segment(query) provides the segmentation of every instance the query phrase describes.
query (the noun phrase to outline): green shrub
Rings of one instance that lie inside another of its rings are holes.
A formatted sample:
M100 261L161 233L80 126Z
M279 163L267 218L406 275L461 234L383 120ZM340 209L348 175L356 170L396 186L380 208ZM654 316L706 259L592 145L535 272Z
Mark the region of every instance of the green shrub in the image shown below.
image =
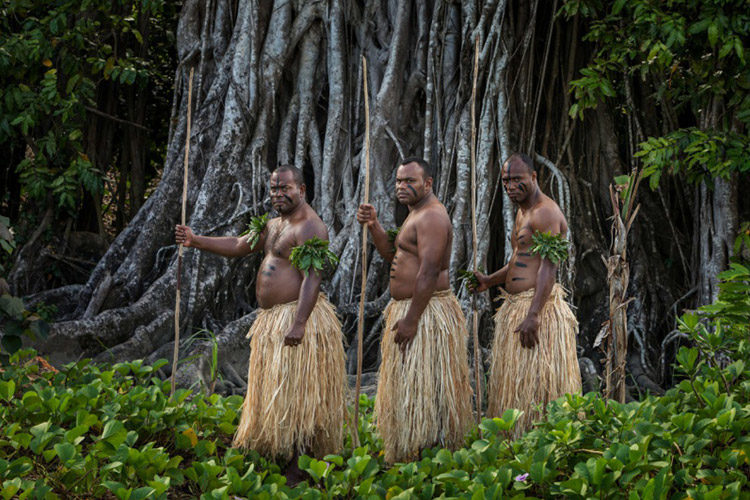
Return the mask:
M0 373L0 498L116 497L122 499L189 497L212 499L247 498L545 498L555 496L575 498L748 498L750 494L750 372L746 364L750 318L750 270L736 264L725 273L718 302L681 317L681 328L691 337L691 345L680 348L676 367L685 377L664 395L622 405L602 398L599 394L569 395L548 405L547 419L515 442L507 439L520 413L510 409L500 418L488 418L467 437L466 447L453 452L437 448L424 450L421 461L385 467L381 443L373 423L373 401L362 395L359 429L362 446L353 450L348 434L341 454L325 456L323 460L302 456L297 464L311 476L307 482L289 489L279 467L254 452L243 453L230 447L243 398L198 395L182 389L169 399L169 383L155 376L163 361L148 367L139 361L99 367L84 359L58 372L44 370L29 351L18 351Z

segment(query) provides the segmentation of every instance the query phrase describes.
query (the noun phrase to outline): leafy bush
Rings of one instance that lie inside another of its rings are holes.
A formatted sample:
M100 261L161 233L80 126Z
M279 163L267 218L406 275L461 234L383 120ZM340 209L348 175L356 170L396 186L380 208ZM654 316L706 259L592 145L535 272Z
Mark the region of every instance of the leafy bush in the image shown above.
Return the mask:
M2 351L4 350L10 354L14 353L20 349L22 345L22 341L21 337L24 335L35 339L36 337L46 338L49 330L47 322L42 318L40 314L29 311L25 308L22 299L4 293L0 298L0 360L4 359Z
M128 92L136 93L172 88L172 67L168 50L173 41L172 24L177 17L173 3L160 0L137 0L117 2L106 0L47 0L39 1L19 0L2 3L0 24L0 146L23 144L28 149L9 166L18 172L25 196L35 203L42 203L51 195L57 206L74 213L84 192L98 197L103 192L105 172L110 166L89 157L92 147L88 120L93 116L101 117L120 113ZM98 100L109 88L113 99L100 109Z
M685 378L663 396L623 405L594 394L567 396L548 405L547 419L515 442L507 439L520 413L510 409L500 418L487 419L467 437L467 447L453 452L437 448L425 450L420 461L386 468L372 418L373 401L362 395L359 428L362 446L353 450L348 436L342 453L319 460L302 455L297 463L311 476L307 482L289 489L278 465L252 452L243 453L230 447L243 399L237 397L206 396L181 389L170 399L168 382L155 377L164 360L151 367L138 361L100 368L85 360L67 366L64 371L45 370L30 351L18 351L0 374L0 497L34 498L107 497L134 499L192 496L203 498L429 498L441 496L457 498L544 498L554 496L577 498L747 498L750 492L750 371L747 366L750 313L750 270L737 265L721 275L723 282L718 302L681 317L681 327L693 341L680 349L676 365Z

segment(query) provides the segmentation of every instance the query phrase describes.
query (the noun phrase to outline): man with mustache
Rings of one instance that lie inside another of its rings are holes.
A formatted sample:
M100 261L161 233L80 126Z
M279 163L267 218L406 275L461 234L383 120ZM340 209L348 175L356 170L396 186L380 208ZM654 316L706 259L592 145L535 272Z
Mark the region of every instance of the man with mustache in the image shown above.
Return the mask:
M286 164L275 169L270 178L270 194L273 207L280 216L271 219L252 248L247 237L212 237L195 235L188 226L177 225L175 232L177 243L229 257L240 257L256 251L265 252L257 277L256 294L260 310L247 336L251 339L247 392L233 446L253 449L270 458L290 460L286 475L292 483L301 479L296 458L301 453L309 453L319 458L339 452L343 444L345 373L345 357L341 326L332 305L320 291L321 275L312 269L305 274L293 266L290 260L291 249L314 237L328 240L327 229L320 218L305 200L305 185L301 170Z
M382 359L375 408L378 428L384 440L385 461L390 464L418 459L422 449L438 445L454 449L462 445L465 433L471 425L471 389L468 376L467 335L464 316L458 302L450 289L449 270L452 236L451 222L445 208L432 192L432 170L427 162L419 158L407 158L400 163L396 175L396 193L398 201L409 208L409 213L393 243L377 218L375 208L367 203L359 206L356 220L367 225L375 246L383 258L391 262L390 279L391 300L384 312L384 329L381 343Z
M500 416L506 409L515 408L524 411L515 428L514 435L518 437L531 427L533 421L538 420L547 403L565 394L581 391L581 379L576 350L577 320L566 302L562 286L556 283L557 264L532 253L532 235L537 232L563 235L567 234L567 223L559 206L539 189L532 159L528 155L516 153L510 156L503 166L501 173L503 186L512 202L518 206L511 242L513 253L507 265L490 275L474 273L480 285L475 289L481 292L494 285L500 285L506 300L495 315L495 333L488 389L487 417Z

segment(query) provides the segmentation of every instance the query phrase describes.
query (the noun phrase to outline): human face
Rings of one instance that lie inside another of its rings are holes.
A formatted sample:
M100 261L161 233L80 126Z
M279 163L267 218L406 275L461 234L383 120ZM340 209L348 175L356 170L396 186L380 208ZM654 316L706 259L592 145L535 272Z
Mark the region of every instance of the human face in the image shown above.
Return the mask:
M536 172L530 172L528 167L520 160L515 157L505 163L502 170L501 175L503 186L512 202L518 204L522 204L531 195L536 184Z
M398 166L396 177L396 196L400 204L411 206L416 204L429 194L432 186L432 178L424 179L424 172L421 166L415 162L410 163Z
M281 172L272 172L270 180L270 195L273 208L282 215L290 213L301 204L304 196L305 189L304 185L299 186L295 183L293 173L288 171Z

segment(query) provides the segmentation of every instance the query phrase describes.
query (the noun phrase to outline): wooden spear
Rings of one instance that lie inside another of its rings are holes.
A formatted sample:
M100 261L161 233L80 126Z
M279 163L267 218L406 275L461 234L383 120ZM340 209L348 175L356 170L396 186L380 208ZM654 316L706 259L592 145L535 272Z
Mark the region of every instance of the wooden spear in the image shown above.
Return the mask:
M359 447L358 425L359 403L361 387L363 347L364 310L366 294L367 270L367 246L368 232L367 225L363 223L362 228L361 271L361 287L358 317L357 342L357 365L353 427L352 432L353 445ZM370 139L369 103L366 59L363 54L362 59L365 118L365 140L364 145L365 165L364 204L369 203L369 192L370 172L369 163Z
M476 274L478 270L477 263L477 250L478 246L477 237L476 210L476 96L478 73L479 51L479 36L477 35L475 42L475 48L473 70L473 78L471 108L471 211L472 233L473 257L473 270ZM477 292L474 290L472 298L472 325L474 349L474 362L475 382L476 418L478 426L481 421L482 395L482 389L480 377L480 350L478 332Z
M174 329L175 333L173 355L173 359L171 377L171 389L170 396L174 394L176 386L176 375L179 351L180 325L181 281L181 270L183 250L184 246L180 243L178 251L177 276ZM182 196L181 219L181 225L186 225L186 202L188 183L188 169L191 129L192 82L195 68L191 67L189 75L187 120L184 162L183 189Z

